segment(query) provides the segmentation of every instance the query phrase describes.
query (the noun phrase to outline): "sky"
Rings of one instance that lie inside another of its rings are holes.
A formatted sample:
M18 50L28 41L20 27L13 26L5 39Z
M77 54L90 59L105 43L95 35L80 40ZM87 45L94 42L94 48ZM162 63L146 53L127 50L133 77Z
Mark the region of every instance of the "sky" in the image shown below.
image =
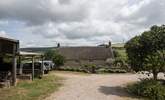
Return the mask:
M93 46L109 42L110 41L113 43L126 42L131 38L142 33L142 32L147 30L153 25L158 25L165 24L165 0L0 0L0 36L7 37L20 40L20 47L31 47L56 46L58 42L63 46Z

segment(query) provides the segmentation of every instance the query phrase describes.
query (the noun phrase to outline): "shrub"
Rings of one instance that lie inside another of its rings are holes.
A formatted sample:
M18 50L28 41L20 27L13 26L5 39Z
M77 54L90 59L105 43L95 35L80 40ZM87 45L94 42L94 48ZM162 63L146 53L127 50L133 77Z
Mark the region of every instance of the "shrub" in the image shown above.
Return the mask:
M45 60L51 60L56 64L54 65L59 66L64 65L65 61L65 57L59 54L57 51L53 50L49 50L44 53Z
M140 96L148 98L151 100L165 100L165 87L161 81L157 81L149 79L143 79L143 80L139 82L132 85L127 86L127 88L128 92L138 96Z
M113 51L115 59L113 62L112 66L113 64L113 68L114 67L120 68L128 71L129 73L131 71L129 67L127 59L127 55L125 49L123 48L122 50L118 49L114 49Z
M97 73L126 73L127 71L123 69L115 69L105 68L101 68L97 70Z
M116 50L114 48L113 52L115 59L117 57L121 57L120 53Z
M123 69L128 71L129 73L131 69L128 64L126 59L122 57L118 57L116 58L115 59L115 60L113 64L113 67L115 67Z
M86 64L88 65L84 65L82 68L85 72L90 73L96 73L97 66L93 64Z
M66 71L71 71L80 72L84 72L84 70L82 68L78 67L65 66L63 67L59 67L58 71L59 70Z
M80 67L71 66L67 66L59 67L59 70L66 71L73 71L78 72L93 73L126 73L127 71L123 69L112 69L108 67L102 66L98 66L91 64L87 65L84 65Z
M59 54L55 54L57 55L53 58L53 61L57 66L64 65L65 59L62 55Z

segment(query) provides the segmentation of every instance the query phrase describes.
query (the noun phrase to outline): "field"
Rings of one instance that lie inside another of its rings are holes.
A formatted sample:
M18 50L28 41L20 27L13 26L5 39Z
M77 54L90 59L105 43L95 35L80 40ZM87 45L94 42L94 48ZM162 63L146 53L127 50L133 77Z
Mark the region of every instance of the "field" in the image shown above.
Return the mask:
M125 44L123 43L116 43L111 45L113 46L111 47L124 47Z
M126 51L124 47L124 43L119 43L115 44L112 44L113 51L114 49L119 55L121 57L125 59L127 59L127 56Z

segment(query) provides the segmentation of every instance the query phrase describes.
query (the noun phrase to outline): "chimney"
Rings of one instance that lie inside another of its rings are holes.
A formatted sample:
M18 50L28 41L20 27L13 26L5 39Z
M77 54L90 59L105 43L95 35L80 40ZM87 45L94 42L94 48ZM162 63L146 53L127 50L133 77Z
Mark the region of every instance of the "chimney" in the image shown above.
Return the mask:
M58 43L57 46L57 48L60 48L60 43Z
M108 46L111 47L111 41L109 41Z
M107 45L105 45L106 48L110 48L111 46L111 41L109 41Z

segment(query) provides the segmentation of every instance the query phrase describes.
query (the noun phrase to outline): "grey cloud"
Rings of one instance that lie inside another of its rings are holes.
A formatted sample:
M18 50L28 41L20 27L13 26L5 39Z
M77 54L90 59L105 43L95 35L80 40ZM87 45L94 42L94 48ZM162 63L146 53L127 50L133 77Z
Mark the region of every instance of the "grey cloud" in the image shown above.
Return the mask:
M80 21L84 19L87 15L87 9L85 9L86 4L82 3L81 3L70 2L70 0L59 0L60 3L57 2L57 0L11 0L0 1L0 18L1 20L5 19L12 20L17 20L22 21L28 24L29 25L36 25L43 24L48 22L52 22L71 21ZM65 4L67 5L62 5ZM61 4L62 3L64 4Z
M38 35L42 36L43 40L45 39L48 41L52 41L63 42L63 44L68 43L72 45L76 42L82 44L86 45L88 43L92 45L99 42L112 40L112 42L122 42L127 40L143 31L149 27L154 24L164 24L165 22L164 16L165 16L165 0L124 0L120 1L116 0L11 0L5 0L0 2L0 20L15 20L23 22L27 24L22 32L28 33L32 33L33 36ZM45 41L44 42L39 44L45 44ZM38 44L39 40L35 43ZM47 43L53 43L49 42Z
M131 15L124 17L126 16L119 16L117 19L118 22L121 22L119 21L126 23L132 24L133 25L137 27L135 28L140 28L138 29L150 27L151 25L160 24L164 24L165 22L164 15L165 17L165 1L163 0L145 0L143 1L138 1L141 2L148 1L148 3L144 4L138 9L130 14ZM128 8L130 11L134 8L130 8L133 7L137 7L141 5L139 5L137 4L139 3L136 3L132 5L131 6L131 7L125 7Z
M147 24L148 26L150 25L157 24L161 24L165 23L165 20L163 16L165 16L165 9L164 11L165 7L165 2L164 0L160 0L156 1L158 0L154 0L147 5L142 7L133 17L135 18L144 16L145 18L144 22L139 23L145 25ZM135 17L136 16L138 17Z
M68 4L72 1L70 0L57 0L60 2L58 3L64 4Z

